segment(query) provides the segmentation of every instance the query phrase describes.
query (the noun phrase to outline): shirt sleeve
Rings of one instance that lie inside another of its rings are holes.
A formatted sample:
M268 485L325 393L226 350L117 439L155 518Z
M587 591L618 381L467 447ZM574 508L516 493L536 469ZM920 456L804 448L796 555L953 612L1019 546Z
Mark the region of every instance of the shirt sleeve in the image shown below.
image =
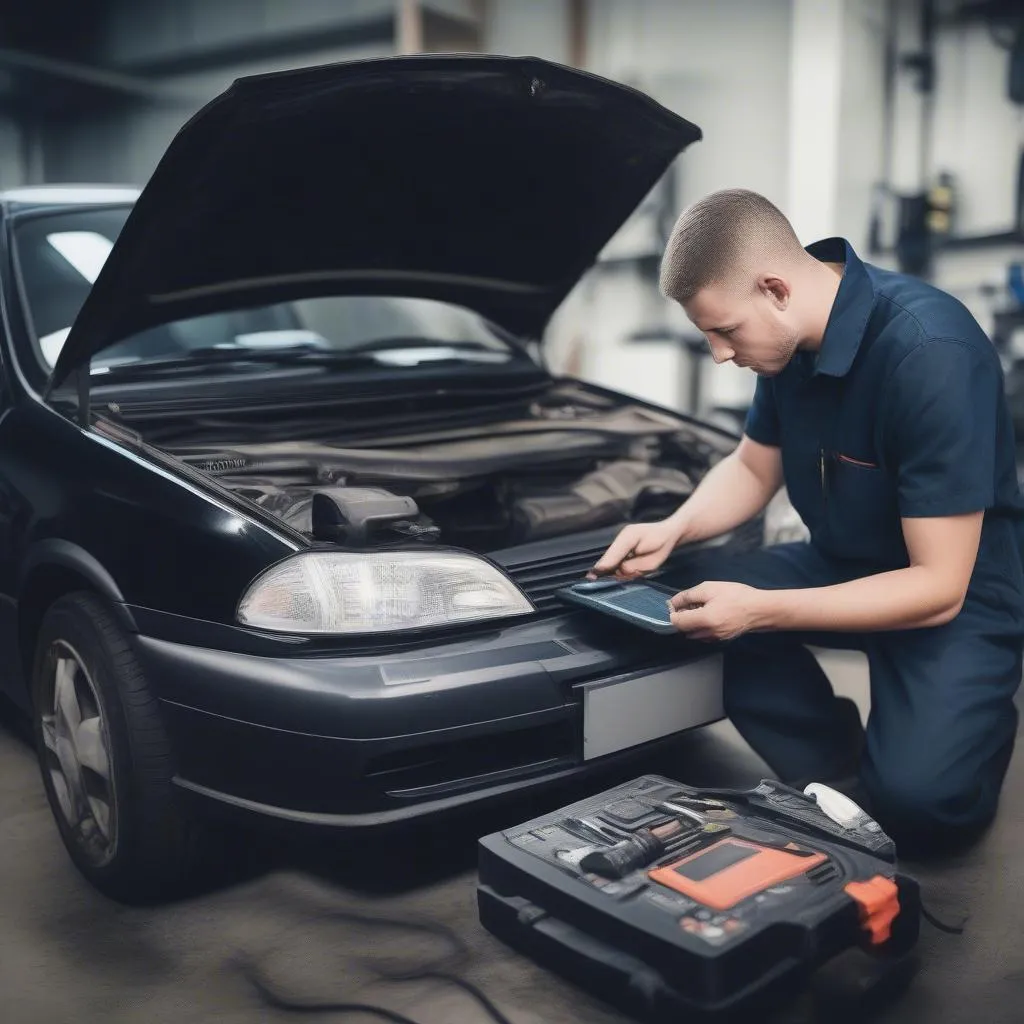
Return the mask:
M924 342L901 362L885 391L883 408L887 409L887 449L897 476L899 512L904 517L933 517L958 515L985 510L994 503L998 412L1003 390L994 357L990 359L970 346L954 340Z
M745 422L744 433L753 440L763 445L779 448L781 441L781 434L778 413L772 384L769 379L758 377L755 392Z

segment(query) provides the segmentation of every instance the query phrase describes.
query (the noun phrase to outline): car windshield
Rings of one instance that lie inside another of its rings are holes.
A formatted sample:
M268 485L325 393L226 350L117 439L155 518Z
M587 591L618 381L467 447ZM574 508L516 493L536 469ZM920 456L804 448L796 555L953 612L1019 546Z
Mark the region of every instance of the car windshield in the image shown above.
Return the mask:
M92 372L114 374L124 368L165 365L197 370L211 362L231 361L236 353L252 366L308 356L327 364L342 364L357 352L371 353L374 362L395 367L410 367L441 360L506 362L518 355L514 342L472 311L445 303L412 297L351 295L307 300L216 313L170 323L130 337L99 353L92 361ZM15 246L37 355L48 371L54 365L66 338L130 211L127 207L68 210L24 219L15 230Z

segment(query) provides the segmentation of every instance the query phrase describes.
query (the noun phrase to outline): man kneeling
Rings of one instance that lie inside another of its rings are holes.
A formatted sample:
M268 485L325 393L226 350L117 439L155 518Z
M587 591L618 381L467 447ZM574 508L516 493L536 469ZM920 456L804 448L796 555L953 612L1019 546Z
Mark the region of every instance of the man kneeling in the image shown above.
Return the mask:
M998 356L980 326L958 300L916 279L869 266L839 237L803 248L783 214L763 197L743 190L712 194L681 214L661 264L661 286L707 338L714 360L752 369L758 377L742 440L734 452L710 471L690 499L667 521L625 527L592 571L627 578L656 570L676 547L726 533L760 513L783 484L811 539L732 557L712 552L693 558L678 579L673 620L682 634L724 642L726 712L740 732L783 782L828 781L866 805L906 854L977 833L993 818L1018 729L1014 697L1021 680L1024 645L1024 582L1017 528L1024 508L1017 480L1014 438ZM808 645L862 649L870 665L871 709L865 733L853 702L838 700Z

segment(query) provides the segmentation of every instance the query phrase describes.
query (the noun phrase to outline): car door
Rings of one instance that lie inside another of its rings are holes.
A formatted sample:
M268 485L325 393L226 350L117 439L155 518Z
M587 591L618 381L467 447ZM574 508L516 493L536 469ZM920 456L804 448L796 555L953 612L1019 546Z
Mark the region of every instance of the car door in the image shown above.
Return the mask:
M13 406L9 375L9 367L5 352L0 357L0 694L14 698L22 704L22 670L18 644L17 594L18 585L19 561L14 539L18 509L23 506L13 481L15 468L10 447L9 419Z

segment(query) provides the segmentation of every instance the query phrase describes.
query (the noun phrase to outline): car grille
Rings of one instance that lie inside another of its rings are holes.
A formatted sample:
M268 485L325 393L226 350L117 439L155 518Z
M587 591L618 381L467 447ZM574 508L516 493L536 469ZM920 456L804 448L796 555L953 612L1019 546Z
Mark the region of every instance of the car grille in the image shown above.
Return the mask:
M568 554L559 555L517 556L514 549L494 557L530 599L539 611L547 611L560 605L554 593L562 587L580 581L603 553L615 535L611 534L604 543L593 546L587 545ZM759 517L733 531L725 545L731 550L751 550L761 545L763 536L763 520ZM687 556L682 552L667 562L666 569L679 563Z
M600 556L604 549L596 548L553 559L505 566L511 577L539 610L549 609L556 604L555 590L580 580Z

